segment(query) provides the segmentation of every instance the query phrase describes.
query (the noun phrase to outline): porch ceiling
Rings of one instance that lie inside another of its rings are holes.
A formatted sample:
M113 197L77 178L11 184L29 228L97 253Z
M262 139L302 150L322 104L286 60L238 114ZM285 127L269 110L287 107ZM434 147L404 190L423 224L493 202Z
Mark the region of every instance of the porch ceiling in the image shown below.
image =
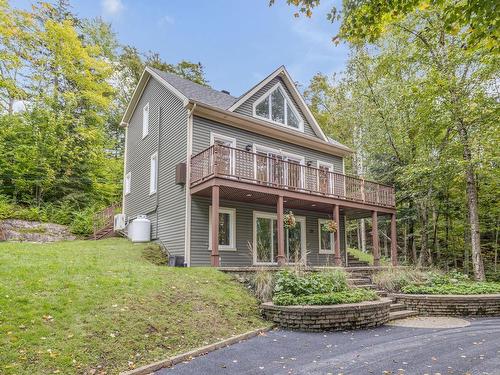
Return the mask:
M347 201L343 206L343 201L340 201L303 193L284 191L284 209L290 209L317 212L332 215L333 205L339 203L340 215L346 215L349 219L366 218L371 217L371 213L374 208L368 207L350 207ZM275 208L277 203L277 194L270 188L259 186L258 190L254 184L241 184L237 187L232 184L228 184L220 183L220 199L223 200L250 203L271 206ZM213 181L209 180L193 189L193 195L207 197L211 197L212 191ZM379 208L375 208L379 213L379 215L389 215L390 213L386 210L379 210ZM299 197L304 194L303 198ZM267 193L265 189L269 189Z

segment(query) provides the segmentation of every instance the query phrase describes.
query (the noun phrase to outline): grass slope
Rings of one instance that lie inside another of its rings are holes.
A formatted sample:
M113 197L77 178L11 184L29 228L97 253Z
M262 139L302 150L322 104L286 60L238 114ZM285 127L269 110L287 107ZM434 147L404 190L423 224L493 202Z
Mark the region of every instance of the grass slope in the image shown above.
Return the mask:
M265 325L258 314L258 303L242 286L231 280L228 276L210 268L170 268L157 266L145 260L141 255L144 245L135 245L123 239L111 239L100 241L78 241L49 244L0 243L0 374L64 373L113 373L156 360Z
M370 253L366 253L361 250L354 248L348 248L347 250L349 254L350 254L362 261L368 262L371 265L373 265L374 259L372 254ZM382 266L389 265L391 261L387 259L381 256L380 263Z

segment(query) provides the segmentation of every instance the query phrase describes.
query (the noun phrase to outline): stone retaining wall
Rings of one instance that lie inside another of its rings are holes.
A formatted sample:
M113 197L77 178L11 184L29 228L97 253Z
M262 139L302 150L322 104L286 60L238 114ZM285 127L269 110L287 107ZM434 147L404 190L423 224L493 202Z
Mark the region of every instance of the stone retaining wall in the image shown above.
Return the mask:
M405 294L395 294L391 296L399 303L403 303L409 309L417 311L420 315L435 316L500 316L500 294L488 295L427 295Z
M374 327L384 324L388 321L390 308L391 300L387 298L383 298L377 301L369 301L352 304L345 304L322 306L277 306L270 302L263 303L261 306L262 312L265 318L283 328L295 329L306 331L328 331L335 330L356 329Z

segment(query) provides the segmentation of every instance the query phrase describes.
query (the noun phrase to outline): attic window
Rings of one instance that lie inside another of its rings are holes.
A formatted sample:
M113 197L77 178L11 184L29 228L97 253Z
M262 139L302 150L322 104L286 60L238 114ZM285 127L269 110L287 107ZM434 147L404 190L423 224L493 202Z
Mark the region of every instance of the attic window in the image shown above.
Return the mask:
M254 116L263 118L277 124L291 127L298 130L303 131L303 122L297 111L280 83L278 83L270 90L258 100L254 104Z

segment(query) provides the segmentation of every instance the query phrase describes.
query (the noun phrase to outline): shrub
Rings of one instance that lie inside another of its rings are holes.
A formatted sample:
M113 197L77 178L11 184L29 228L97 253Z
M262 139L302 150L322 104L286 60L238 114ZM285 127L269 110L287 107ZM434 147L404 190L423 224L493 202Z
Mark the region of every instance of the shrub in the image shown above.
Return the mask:
M168 257L167 255L161 248L158 244L148 244L142 251L142 257L148 261L156 265L163 266L168 265Z
M272 299L274 284L274 280L273 275L271 272L264 270L257 270L252 281L252 286L254 290L256 297L260 300L264 302L269 301Z
M378 298L377 294L371 290L358 288L358 289L347 290L336 292L311 294L298 296L288 293L278 293L273 299L273 303L276 305L286 306L295 305L329 305L349 303L357 303L367 301L377 300Z
M2 195L0 195L0 220L5 219L12 217L12 215L14 211L14 206L13 206L8 198Z
M301 276L299 274L286 270L285 271L281 271L277 274L276 283L274 290L275 293L281 293L290 294L295 296L308 295L322 293L329 293L342 291L348 289L347 276L345 271L341 270L337 270L314 273L308 273Z
M417 269L405 268L390 268L375 274L373 277L373 281L378 287L391 292L400 292L402 288L408 285L413 284L423 283L427 281L430 276L426 273Z
M408 285L402 288L402 292L409 294L422 294L445 295L463 295L486 294L495 294L500 293L500 282L465 282L461 281L459 282L446 284L424 285Z

